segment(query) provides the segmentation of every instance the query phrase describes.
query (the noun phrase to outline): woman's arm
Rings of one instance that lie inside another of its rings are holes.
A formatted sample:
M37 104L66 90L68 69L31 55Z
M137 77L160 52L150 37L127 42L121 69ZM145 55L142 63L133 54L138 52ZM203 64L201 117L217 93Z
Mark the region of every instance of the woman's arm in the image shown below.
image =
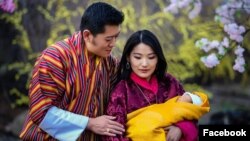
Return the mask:
M195 121L192 121L184 120L176 123L174 126L179 127L179 128L181 131L182 132L181 141L197 141L198 137L198 129ZM169 96L170 98L175 96L184 94L185 92L185 91L181 83L175 78L172 75L168 74L167 73L167 77L170 81L170 87ZM193 100L192 97L191 99Z
M181 121L175 124L175 125L181 129L182 133L181 141L197 141L198 139L198 129L196 121L192 121L184 120L185 121Z

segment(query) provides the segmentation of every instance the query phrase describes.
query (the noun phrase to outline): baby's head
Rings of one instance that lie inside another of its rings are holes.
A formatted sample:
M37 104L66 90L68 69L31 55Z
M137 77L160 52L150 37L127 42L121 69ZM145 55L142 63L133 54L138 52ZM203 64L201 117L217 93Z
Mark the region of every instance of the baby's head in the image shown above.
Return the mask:
M196 105L201 105L202 103L202 99L197 95L189 92L185 92L184 94L177 99L177 102L185 102L192 103Z
M191 96L189 94L185 94L185 93L177 99L177 102L184 102L193 103Z

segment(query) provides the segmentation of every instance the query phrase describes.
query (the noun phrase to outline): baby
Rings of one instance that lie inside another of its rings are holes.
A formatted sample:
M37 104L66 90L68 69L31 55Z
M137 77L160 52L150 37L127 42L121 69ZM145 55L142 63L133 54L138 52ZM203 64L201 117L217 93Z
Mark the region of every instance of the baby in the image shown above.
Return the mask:
M192 103L196 105L201 105L202 104L202 100L201 99L199 96L189 92L185 92L183 95L178 98L177 102L185 102Z
M206 94L200 93L195 93L185 92L182 96L174 97L165 102L160 104L156 104L137 110L132 112L127 115L127 124L126 122L127 130L127 137L132 139L134 141L141 141L145 140L156 141L166 141L166 133L162 127L167 127L172 125L180 121L187 120L185 119L192 120L199 120L202 115L206 114L209 110L209 105L202 104L207 100ZM180 102L186 102L184 103L178 103ZM190 103L192 104L185 104ZM149 117L151 118L144 118Z

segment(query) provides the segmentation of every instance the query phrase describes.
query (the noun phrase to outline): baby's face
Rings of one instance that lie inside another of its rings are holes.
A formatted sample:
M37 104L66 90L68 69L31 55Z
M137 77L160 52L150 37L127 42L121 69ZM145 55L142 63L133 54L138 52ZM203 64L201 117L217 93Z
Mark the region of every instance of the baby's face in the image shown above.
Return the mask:
M178 98L177 102L185 102L192 103L191 95L190 97L188 94L184 94Z

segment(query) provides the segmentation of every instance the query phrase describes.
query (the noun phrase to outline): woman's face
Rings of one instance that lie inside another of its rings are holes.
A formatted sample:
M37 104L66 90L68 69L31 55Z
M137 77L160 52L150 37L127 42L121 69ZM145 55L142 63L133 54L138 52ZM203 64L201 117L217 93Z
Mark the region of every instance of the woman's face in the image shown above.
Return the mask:
M128 60L130 63L132 69L134 73L135 73L140 77L148 80L149 81L156 68L157 62L158 62L158 58L154 51L151 48L151 47L143 43L141 43L134 47L134 48L128 58Z

